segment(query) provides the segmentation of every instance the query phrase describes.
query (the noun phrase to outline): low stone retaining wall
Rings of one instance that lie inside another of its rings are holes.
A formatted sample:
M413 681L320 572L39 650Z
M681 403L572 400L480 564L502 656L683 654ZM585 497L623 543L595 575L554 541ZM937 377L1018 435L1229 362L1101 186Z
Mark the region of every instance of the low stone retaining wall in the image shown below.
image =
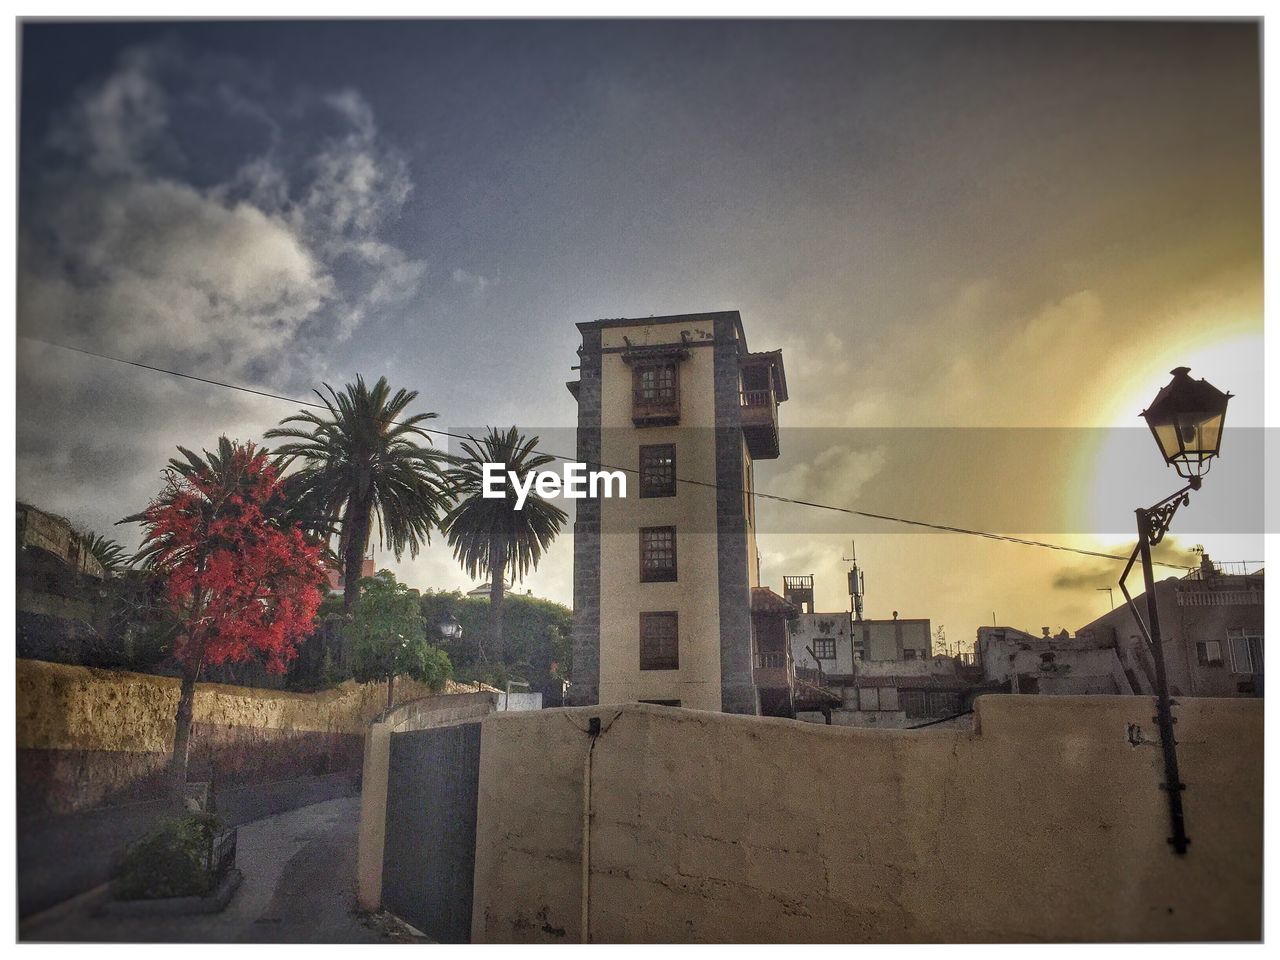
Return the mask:
M180 681L174 678L18 659L16 679L17 721L18 811L21 818L78 811L104 805L153 799L163 795L166 765L171 754ZM367 725L385 709L386 687L348 682L330 690L307 694L210 684L197 685L190 764L192 779L206 778L213 772L220 783L231 785L360 770ZM430 695L429 687L403 679L396 684L397 699L406 700ZM473 688L451 683L447 693L471 692Z

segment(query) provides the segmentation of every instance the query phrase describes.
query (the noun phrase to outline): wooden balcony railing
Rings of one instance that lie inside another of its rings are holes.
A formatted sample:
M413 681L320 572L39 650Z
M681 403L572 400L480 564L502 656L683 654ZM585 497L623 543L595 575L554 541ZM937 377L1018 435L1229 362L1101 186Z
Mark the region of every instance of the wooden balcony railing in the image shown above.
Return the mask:
M786 669L788 665L788 656L784 651L783 653L759 653L755 654L755 661L754 665L756 669Z
M638 389L633 392L633 421L636 425L673 424L678 423L680 418L680 406L678 391L663 392Z
M777 405L775 392L771 385L765 389L740 389L741 419L745 437L752 457L758 459L775 459L778 455Z

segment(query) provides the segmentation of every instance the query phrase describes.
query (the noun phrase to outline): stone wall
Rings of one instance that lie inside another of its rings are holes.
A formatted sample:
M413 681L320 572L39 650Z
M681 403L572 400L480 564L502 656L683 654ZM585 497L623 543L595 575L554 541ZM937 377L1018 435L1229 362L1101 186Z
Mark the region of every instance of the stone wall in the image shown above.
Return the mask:
M163 793L165 767L171 754L179 679L18 659L16 663L18 798L20 816L70 812L107 804L159 798ZM191 779L204 779L213 769L221 783L263 782L360 768L366 726L386 707L386 686L348 682L332 690L303 694L212 684L197 685L190 764ZM398 702L428 695L432 691L417 682L401 680L395 685ZM471 689L452 684L451 692Z
M1190 852L1180 859L1171 850L1160 750L1149 697L980 697L973 730L872 731L638 705L492 715L483 721L472 940L503 941L985 941L1256 940L1261 934L1263 704L1239 700L1183 700L1176 709ZM589 830L585 831L584 783L589 779ZM602 721L593 747L590 718Z

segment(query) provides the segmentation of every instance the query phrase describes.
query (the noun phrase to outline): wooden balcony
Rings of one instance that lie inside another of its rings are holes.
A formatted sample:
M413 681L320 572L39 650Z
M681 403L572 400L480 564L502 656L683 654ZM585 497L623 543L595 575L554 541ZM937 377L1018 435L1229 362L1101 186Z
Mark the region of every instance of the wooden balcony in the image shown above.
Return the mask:
M753 679L757 688L791 690L793 677L789 654L784 651L774 653L758 653L754 655Z
M633 424L638 427L646 426L677 425L680 421L680 406L678 392L663 397L655 396L649 391L635 390L633 394L633 405L632 416Z
M741 390L741 422L745 440L752 458L757 460L778 458L780 453L778 427L777 400L775 392L771 386L763 389Z

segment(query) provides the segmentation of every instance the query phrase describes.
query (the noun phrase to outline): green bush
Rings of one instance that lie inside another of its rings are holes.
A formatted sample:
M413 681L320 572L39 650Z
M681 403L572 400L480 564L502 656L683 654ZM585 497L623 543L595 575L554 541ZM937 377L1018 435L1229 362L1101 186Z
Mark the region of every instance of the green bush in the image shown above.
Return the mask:
M124 900L206 895L210 892L215 878L208 872L207 863L212 838L224 828L222 822L213 814L192 814L180 818L163 820L126 851L112 885L114 898Z

